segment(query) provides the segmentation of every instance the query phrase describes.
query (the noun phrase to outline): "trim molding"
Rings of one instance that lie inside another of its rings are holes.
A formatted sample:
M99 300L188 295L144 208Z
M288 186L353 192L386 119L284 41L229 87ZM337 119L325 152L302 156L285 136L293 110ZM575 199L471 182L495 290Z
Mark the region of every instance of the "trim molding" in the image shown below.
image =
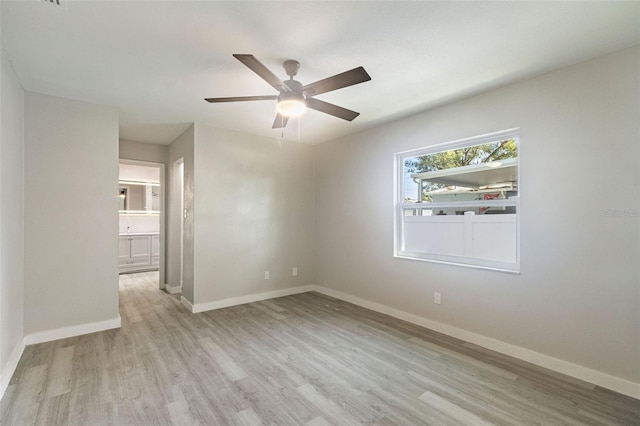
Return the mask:
M640 400L640 384L579 365L515 345L422 317L404 312L378 303L332 289L320 286L312 286L314 291L399 319L442 333L509 356L594 384Z
M170 286L169 284L165 284L164 289L170 294L177 294L182 292L182 285L178 286Z
M29 334L24 337L24 344L29 345L47 342L102 331L121 327L121 318L119 315L118 317L108 320L60 328L42 331Z
M181 299L183 304L193 313L197 313L212 310L264 300L287 296L302 293L313 291L316 287L311 285L293 287L243 296L233 297L204 303L192 304L183 297Z
M15 371L23 353L25 348L24 338L21 338L16 345L13 350L7 362L2 370L0 377L0 399L2 399L7 389L11 379Z
M193 305L183 296L182 295L180 299L181 301L181 302L190 312L194 313Z

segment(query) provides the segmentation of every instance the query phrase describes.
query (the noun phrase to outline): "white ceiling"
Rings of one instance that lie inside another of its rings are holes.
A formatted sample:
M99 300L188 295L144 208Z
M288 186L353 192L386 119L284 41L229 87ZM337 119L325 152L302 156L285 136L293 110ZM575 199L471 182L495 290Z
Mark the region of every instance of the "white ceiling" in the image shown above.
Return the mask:
M215 126L279 139L281 132L270 128L275 115L275 102L267 101L220 104L207 104L202 98L275 94L275 90L233 57L233 53L253 54L282 79L287 79L281 64L284 59L296 59L302 63L297 79L305 84L363 65L373 81L317 96L321 99L362 113L352 123L314 111L307 112L300 121L301 142L316 143L349 134L459 98L640 43L640 2L433 2L375 1L322 2L118 1L65 1L59 7L38 0L2 1L2 44L26 90L121 108L121 139L168 144L193 121ZM298 124L292 119L284 134L287 139L298 139Z

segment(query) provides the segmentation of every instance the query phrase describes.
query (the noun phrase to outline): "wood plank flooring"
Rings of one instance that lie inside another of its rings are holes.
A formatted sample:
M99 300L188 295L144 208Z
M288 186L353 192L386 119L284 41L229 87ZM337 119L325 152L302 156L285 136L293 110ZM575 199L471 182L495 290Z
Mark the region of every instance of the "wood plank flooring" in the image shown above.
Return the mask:
M0 405L0 422L4 425L163 425L345 425L358 424L393 425L640 425L639 401L350 304L315 293L307 293L198 314L188 313L176 296L157 290L157 272L120 276L122 328L27 347Z

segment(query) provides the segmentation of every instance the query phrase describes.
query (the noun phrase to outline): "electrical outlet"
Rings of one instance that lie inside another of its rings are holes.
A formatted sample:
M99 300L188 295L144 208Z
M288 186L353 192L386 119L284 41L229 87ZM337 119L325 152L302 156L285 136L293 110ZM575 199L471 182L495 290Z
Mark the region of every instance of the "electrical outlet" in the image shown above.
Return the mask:
M270 278L270 273L269 271L265 271L264 275L264 279L267 280L271 279Z
M293 267L292 270L292 276L295 277L298 275L298 269L297 267Z
M437 292L434 292L434 303L437 304L441 304L441 293Z

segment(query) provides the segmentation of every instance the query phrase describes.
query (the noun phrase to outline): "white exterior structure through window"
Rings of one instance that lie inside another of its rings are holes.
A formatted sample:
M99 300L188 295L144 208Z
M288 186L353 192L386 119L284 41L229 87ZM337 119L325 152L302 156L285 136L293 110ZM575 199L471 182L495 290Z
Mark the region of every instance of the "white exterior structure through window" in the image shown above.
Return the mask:
M514 272L519 272L520 259L519 254L519 131L508 130L396 154L396 173L395 256L400 257Z

